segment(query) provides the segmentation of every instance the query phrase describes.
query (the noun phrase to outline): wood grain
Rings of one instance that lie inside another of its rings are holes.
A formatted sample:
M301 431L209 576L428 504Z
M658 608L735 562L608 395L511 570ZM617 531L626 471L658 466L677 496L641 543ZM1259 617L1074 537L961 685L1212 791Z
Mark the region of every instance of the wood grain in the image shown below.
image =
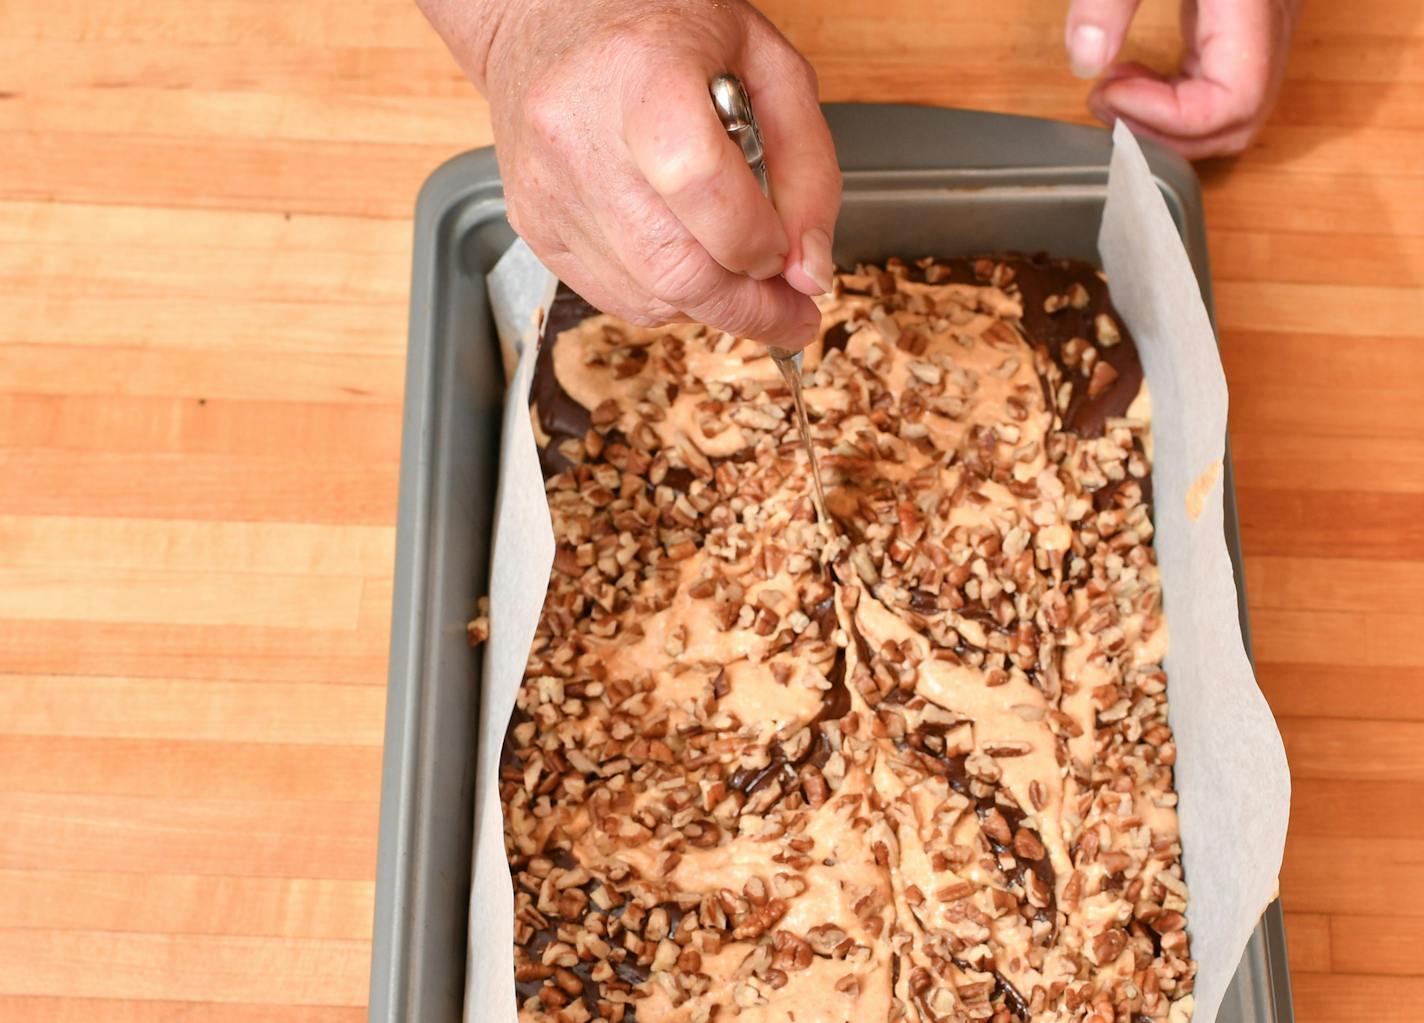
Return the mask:
M1287 913L1286 926L1289 937L1289 964L1292 972L1329 972L1331 968L1331 917L1321 914Z
M1293 835L1347 837L1360 834L1360 819L1373 820L1371 836L1383 838L1424 839L1424 819L1400 808L1418 805L1424 794L1424 784L1417 782L1344 780L1332 775L1323 780L1307 777L1314 764L1294 772L1291 827ZM1296 747L1291 749L1294 764L1305 763L1309 753Z
M1366 916L1345 914L1333 918L1330 935L1331 965L1342 972L1376 975L1380 974L1413 977L1418 975L1418 950L1424 938L1424 918L1417 916Z
M174 997L180 1000L305 1005L361 1005L365 1000L369 949L365 941L333 938L299 939L264 936L146 933L68 929L0 929L0 984L17 994L142 999ZM274 970L280 970L285 984L275 991L268 980ZM101 971L85 969L101 957L107 967Z
M0 1019L121 1023L352 1023L365 1017L413 202L421 181L445 157L490 140L490 117L408 0L210 0L0 0L0 523ZM1260 682L1280 719L1295 778L1295 808L1282 879L1299 1021L1414 1020L1424 996L1424 897L1424 652L1424 446L1418 427L1424 400L1424 20L1416 4L1308 4L1274 120L1244 158L1202 165ZM884 9L820 0L775 0L765 9L817 65L826 99L931 102L1086 121L1083 86L1063 67L1060 0L1002 0L989 20L970 3L904 0ZM1127 54L1165 67L1178 49L1172 0L1147 0Z
M1360 823L1353 833L1323 836L1311 834L1297 823L1292 830L1281 878L1282 896L1294 910L1333 914L1389 915L1409 910L1410 903L1401 901L1424 884L1424 838L1377 837L1372 823L1368 829L1363 826L1364 816L1357 812L1351 816Z
M1418 1018L1418 1007L1424 997L1424 981L1417 976L1397 977L1342 973L1303 973L1293 978L1293 986L1298 1012L1307 1012L1322 1020L1368 1019L1376 1023L1414 1023Z
M42 1020L48 1023L92 1023L98 1019L108 1023L360 1023L368 1018L364 1006L341 1007L258 1004L223 1004L211 1000L193 1001L84 998L66 995L54 997L32 996L0 996L0 1017L21 1020Z
M226 935L363 941L369 937L374 885L367 881L290 878L228 877L157 874L134 875L115 885L113 874L99 871L0 870L0 930L61 930L122 931L180 935Z

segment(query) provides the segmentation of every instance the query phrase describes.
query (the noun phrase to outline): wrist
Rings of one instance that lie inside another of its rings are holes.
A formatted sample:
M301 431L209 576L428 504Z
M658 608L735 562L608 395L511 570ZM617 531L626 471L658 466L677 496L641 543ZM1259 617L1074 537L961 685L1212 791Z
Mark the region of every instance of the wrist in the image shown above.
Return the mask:
M416 0L416 4L444 41L469 79L482 94L487 94L491 61L501 41L510 35L511 23L522 19L526 7L533 6L514 0Z

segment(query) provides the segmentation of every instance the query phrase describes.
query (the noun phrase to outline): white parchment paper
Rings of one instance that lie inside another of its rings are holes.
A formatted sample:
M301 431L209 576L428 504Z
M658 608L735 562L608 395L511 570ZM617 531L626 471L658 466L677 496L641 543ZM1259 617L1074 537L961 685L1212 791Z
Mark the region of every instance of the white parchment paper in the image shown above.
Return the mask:
M555 551L555 543L528 403L541 325L558 283L521 241L516 241L488 277L491 305L509 382L502 423L502 447L490 576L490 636L485 646L476 767L475 837L464 1016L471 1023L492 1023L517 1019L513 967L513 893L503 838L503 823L497 783L501 748L540 615Z
M1178 748L1176 772L1185 873L1191 893L1187 915L1197 972L1195 1021L1212 1022L1256 921L1274 897L1286 832L1290 789L1283 744L1245 654L1237 614L1236 590L1225 542L1222 480L1227 402L1224 374L1194 274L1161 194L1130 131L1117 126L1099 248L1115 304L1138 344L1153 404L1154 518L1170 640L1166 663L1170 716ZM477 772L476 827L465 1023L516 1023L512 944L513 902L497 788L499 754L546 589L555 548L527 403L538 335L534 327L552 300L555 281L522 243L516 243L488 279L507 364L516 366L508 393L491 575L491 635L486 647Z
M1107 201L1098 245L1114 302L1137 342L1152 400L1154 542L1160 565L1169 639L1167 659L1169 715L1178 750L1175 772L1185 875L1191 893L1187 913L1192 952L1199 966L1195 990L1197 1021L1212 1021L1258 917L1274 898L1287 829L1290 783L1282 740L1244 651L1233 574L1225 543L1222 468L1227 420L1227 392L1224 373L1195 275L1163 198L1129 129L1116 125Z

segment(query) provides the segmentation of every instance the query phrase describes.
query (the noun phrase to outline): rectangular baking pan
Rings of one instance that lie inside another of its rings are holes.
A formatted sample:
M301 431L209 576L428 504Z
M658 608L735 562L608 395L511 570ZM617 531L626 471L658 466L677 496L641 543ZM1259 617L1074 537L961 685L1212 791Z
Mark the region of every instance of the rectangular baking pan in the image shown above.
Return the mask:
M456 157L431 175L418 199L406 388L369 1015L372 1023L454 1023L462 1018L473 839L473 794L481 661L466 643L465 625L487 583L504 379L486 297L484 277L515 237L507 224L494 152L485 148ZM826 110L845 175L845 201L837 231L835 259L841 265L891 256L968 255L1007 250L1040 251L1097 262L1096 245L1111 146L1106 131L1055 122L976 112L891 105L827 105ZM1288 1023L1293 1020L1282 914L1278 901L1267 911L1249 944L1219 1015L1219 1023ZM1191 258L1210 312L1212 301L1201 200L1196 178L1184 160L1146 142L1143 147ZM1236 569L1242 629L1249 645L1234 495L1228 459L1225 490L1228 543Z

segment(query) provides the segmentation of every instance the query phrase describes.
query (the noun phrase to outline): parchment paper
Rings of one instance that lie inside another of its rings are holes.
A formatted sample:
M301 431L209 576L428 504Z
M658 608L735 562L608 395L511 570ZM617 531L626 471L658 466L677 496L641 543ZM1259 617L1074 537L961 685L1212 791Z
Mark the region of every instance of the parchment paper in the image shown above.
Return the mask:
M513 969L513 892L503 838L503 823L497 783L501 748L542 608L555 545L528 403L541 324L558 283L521 240L516 242L488 276L491 304L509 382L502 423L502 448L490 577L490 636L485 646L476 770L475 837L464 1016L471 1023L517 1019Z
M1196 1023L1212 1021L1260 914L1274 897L1289 813L1289 778L1280 735L1245 655L1237 614L1236 590L1225 542L1222 480L1227 402L1224 374L1195 277L1167 208L1131 132L1118 124L1099 245L1114 303L1137 341L1152 398L1154 517L1170 643L1166 663L1170 717L1178 749L1176 776L1185 873L1191 894L1186 916L1197 964ZM497 789L498 756L544 596L555 550L527 405L537 337L532 327L552 299L554 280L518 242L490 276L508 361L518 363L508 393L491 578L491 636L486 648L476 798L476 832L465 1015L466 1023L516 1023L512 943L513 903Z
M1108 198L1098 242L1114 303L1136 339L1152 399L1154 542L1159 559L1169 640L1167 659L1169 717L1178 749L1175 773L1185 876L1190 890L1187 915L1192 951L1199 967L1195 989L1197 1021L1212 1021L1256 921L1275 896L1289 813L1290 781L1281 737L1245 654L1237 611L1236 587L1225 542L1222 472L1228 404L1224 373L1197 282L1163 198L1130 131L1119 122L1115 130Z

